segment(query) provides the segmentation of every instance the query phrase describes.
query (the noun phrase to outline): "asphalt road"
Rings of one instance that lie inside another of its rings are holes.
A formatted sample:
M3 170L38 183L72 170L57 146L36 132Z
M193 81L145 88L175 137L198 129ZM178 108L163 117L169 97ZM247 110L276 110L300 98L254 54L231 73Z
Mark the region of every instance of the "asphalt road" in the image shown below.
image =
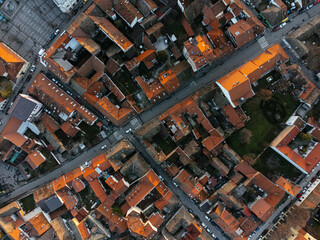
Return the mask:
M143 122L147 122L190 95L205 85L216 81L220 78L259 54L264 51L257 42L253 42L252 44L242 49L240 49L232 55L221 65L206 73L201 71L199 74L203 74L204 76L193 80L197 83L196 84L188 85L179 90L167 99L156 105L151 109L141 114L140 117ZM72 170L76 167L102 153L101 146L106 144L108 148L111 147L109 139L105 139L103 142L85 152L81 155L62 164L56 169L22 186L5 196L0 196L0 204L2 205L31 193L35 189L51 181ZM182 204L191 209L195 214L199 216L200 220L207 225L210 230L220 239L225 239L217 227L210 223L205 217L204 213L178 188L173 185L172 181L158 165L154 162L141 143L130 134L126 134L125 129L121 129L121 134L129 138L133 143L142 156L146 158L156 172L162 176L163 176L168 186L180 199ZM303 23L302 19L308 20L307 14L303 14L297 16L292 22L287 24L284 28L276 32L266 32L265 36L270 46L276 42L280 42L282 37L293 28L292 27ZM311 17L317 15L319 11L319 6L316 6L309 10L309 14ZM268 224L266 224L261 227L259 232L264 230L261 229ZM288 203L292 200L288 199Z

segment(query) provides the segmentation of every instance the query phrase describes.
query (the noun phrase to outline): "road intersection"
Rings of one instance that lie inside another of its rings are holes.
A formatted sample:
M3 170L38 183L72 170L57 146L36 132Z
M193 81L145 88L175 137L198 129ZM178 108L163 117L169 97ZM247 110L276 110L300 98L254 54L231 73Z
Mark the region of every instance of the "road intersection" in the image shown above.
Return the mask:
M155 105L149 110L142 113L132 122L120 128L114 128L115 132L120 136L127 138L131 141L138 151L152 167L156 173L162 176L167 186L180 198L181 204L192 210L209 229L220 239L226 239L216 225L207 220L205 213L202 212L195 203L177 187L173 184L172 180L154 160L148 153L140 141L130 133L125 132L130 128L135 129L136 126L149 121L192 94L206 85L213 83L225 75L259 54L274 43L281 42L283 38L292 27L296 25L301 25L306 17L305 13L296 16L291 23L287 23L286 27L276 32L267 31L261 40L255 41L237 51L226 59L223 64L209 70L198 73L195 79L188 85L186 85L161 102ZM92 148L78 156L63 163L57 168L52 171L33 180L4 196L0 196L0 205L16 200L30 193L37 188L51 181L72 170L76 167L82 164L104 152L101 148L103 145L107 145L107 148L111 147L111 143L115 142L112 135ZM290 197L286 201L259 230L255 234L251 239L256 239L264 230L269 227L273 220L294 198ZM315 6L314 8L310 9L308 14L312 17L317 15L319 11L319 6ZM101 122L107 125L108 121L102 116L97 114ZM304 186L307 182L315 173L310 174L300 186ZM35 74L39 72L43 66L38 63ZM71 90L66 84L62 88ZM25 92L27 88L26 86L23 91Z

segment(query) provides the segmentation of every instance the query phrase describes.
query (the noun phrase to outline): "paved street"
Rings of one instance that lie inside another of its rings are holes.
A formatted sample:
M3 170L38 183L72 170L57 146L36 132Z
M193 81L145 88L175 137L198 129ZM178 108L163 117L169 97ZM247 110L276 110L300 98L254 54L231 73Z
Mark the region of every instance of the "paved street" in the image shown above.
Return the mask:
M297 16L293 22L287 24L284 28L276 32L267 31L265 35L265 39L253 43L246 48L240 49L232 55L221 65L212 70L207 73L201 72L205 75L195 80L195 84L189 85L179 90L170 97L162 102L158 104L151 109L141 114L140 117L143 122L147 122L190 95L205 85L216 81L223 76L259 54L263 51L262 47L270 46L276 42L280 42L284 35L295 25L302 25L304 17L307 21L308 16L304 14ZM36 188L51 181L60 176L68 172L87 161L102 153L101 146L106 144L109 149L111 141L107 139L84 153L83 154L60 165L59 168L28 183L13 191L7 196L0 196L0 203L2 205L10 201L31 193ZM216 234L219 239L225 239L217 228L208 221L206 220L204 215L196 205L178 188L173 185L172 179L168 177L160 167L154 162L141 143L130 134L132 133L126 134L125 130L129 128L131 124L129 124L119 130L119 134L129 138L133 143L138 151L150 164L157 173L163 176L168 186L180 199L182 204L191 209L209 228L212 231ZM319 5L310 10L309 14L314 17L319 11ZM255 238L266 228L271 224L273 219L271 219L265 225L261 227ZM288 199L281 209L282 209L293 199ZM302 185L307 183L305 180ZM272 218L276 217L275 213ZM281 211L279 208L277 212Z
M154 106L150 109L140 114L140 118L144 123L149 121L156 116L162 113L168 109L200 89L207 84L215 82L228 73L232 71L242 65L249 60L257 56L263 52L265 48L269 47L274 44L281 41L284 37L294 26L298 25L300 26L304 24L303 20L304 18L306 23L310 18L307 13L295 16L293 21L288 23L285 27L276 32L272 32L271 29L267 29L262 41L260 39L260 43L263 44L264 49L262 49L259 43L259 40L254 42L250 45L248 47L244 46L244 48L240 49L230 56L228 58L223 65L220 65L208 72L202 77L195 79L196 85L192 84L188 85L172 94L171 96ZM310 17L314 17L319 14L320 4L319 4L309 10ZM319 88L319 83L315 82L315 83ZM304 70L308 71L304 66ZM313 80L312 76L309 80ZM266 41L268 44L266 47Z
M10 17L10 21L6 23L0 23L0 40L14 50L28 61L33 62L38 52L42 46L46 45L55 29L59 28L63 22L68 22L68 15L61 12L57 6L52 1L42 0L21 0L20 4L16 5L16 9L12 12L6 14ZM1 10L6 12L4 4Z

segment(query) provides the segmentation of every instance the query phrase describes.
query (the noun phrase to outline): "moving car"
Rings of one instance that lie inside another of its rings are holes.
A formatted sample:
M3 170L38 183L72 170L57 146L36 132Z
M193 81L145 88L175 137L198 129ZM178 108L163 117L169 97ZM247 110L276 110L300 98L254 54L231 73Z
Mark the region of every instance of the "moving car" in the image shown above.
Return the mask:
M126 130L125 133L127 134L131 132L133 130L130 128Z

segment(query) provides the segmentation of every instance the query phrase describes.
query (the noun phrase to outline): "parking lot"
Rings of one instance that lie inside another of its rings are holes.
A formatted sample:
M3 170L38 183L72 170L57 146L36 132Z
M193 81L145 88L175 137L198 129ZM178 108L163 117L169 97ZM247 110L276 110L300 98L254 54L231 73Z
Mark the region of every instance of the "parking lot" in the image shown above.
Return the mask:
M48 44L51 35L63 22L68 20L69 16L61 12L58 7L54 4L52 0L22 0L18 1L12 0L5 0L3 4L0 6L0 10L7 15L11 19L7 22L0 22L0 40L14 50L28 61L33 61L40 48ZM11 2L10 9L8 7Z
M18 187L26 180L25 176L22 174L18 168L14 167L0 161L0 194L2 194L8 191L10 191Z

